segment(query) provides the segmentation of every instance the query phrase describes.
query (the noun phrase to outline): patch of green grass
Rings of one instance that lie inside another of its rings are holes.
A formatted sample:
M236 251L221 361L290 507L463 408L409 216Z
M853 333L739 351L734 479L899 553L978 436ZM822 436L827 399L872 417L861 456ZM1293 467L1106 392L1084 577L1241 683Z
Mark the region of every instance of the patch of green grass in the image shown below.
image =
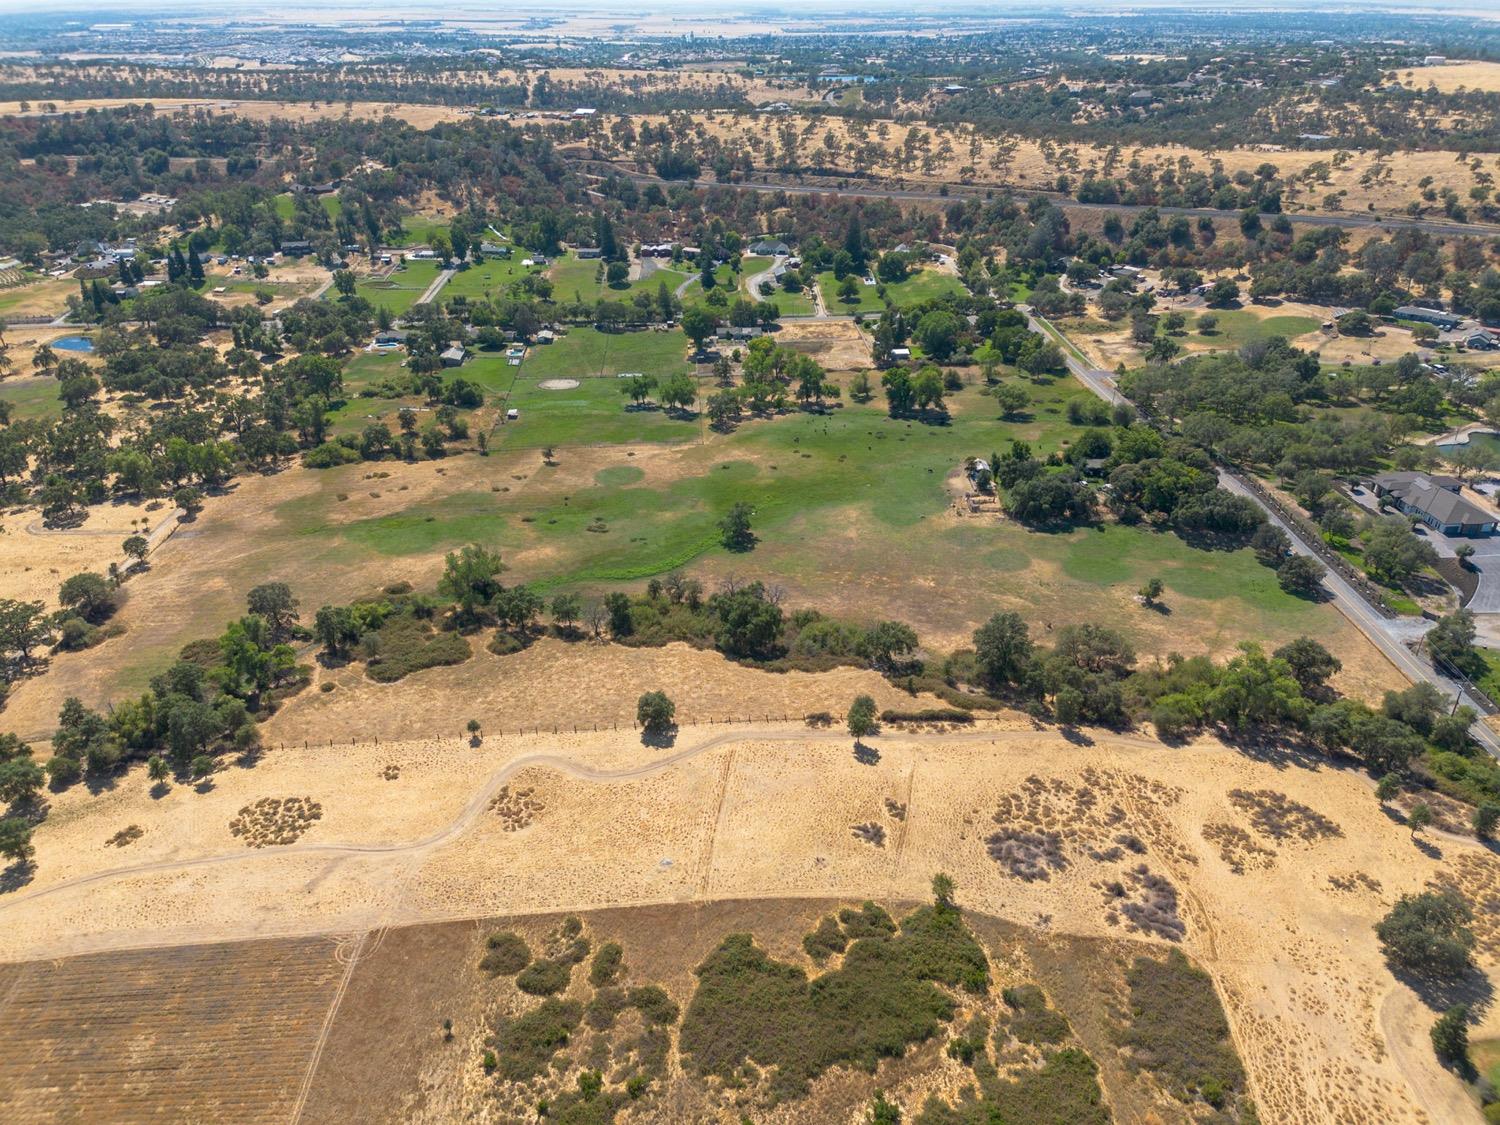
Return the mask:
M408 261L398 268L386 279L360 278L356 288L356 293L376 306L385 308L398 317L403 314L417 301L440 273L440 264L435 261Z
M782 316L812 316L816 310L815 302L807 288L800 292L790 292L778 286L771 296L763 299L774 303Z
M58 396L58 381L50 376L28 376L0 381L0 400L10 404L15 420L24 420L54 417L62 413L62 404Z
M1184 1102L1203 1100L1220 1109L1245 1089L1245 1074L1230 1037L1228 1023L1208 973L1193 966L1181 951L1173 948L1164 959L1138 957L1125 975L1130 992L1128 1021L1118 1035L1127 1052L1127 1065L1152 1073L1168 1091Z
M815 282L820 288L825 306L830 314L879 313L884 306L878 297L876 286L865 285L860 275L855 275L854 279L857 290L854 301L846 301L839 296L840 283L831 270L818 273Z
M901 1056L909 1045L934 1037L956 1011L956 1003L937 984L983 992L988 978L985 954L956 909L921 908L904 919L897 935L862 938L849 946L840 966L810 981L799 967L773 960L746 934L730 935L695 971L699 981L682 1024L680 1043L686 1065L700 1074L732 1078L750 1064L771 1070L770 1091L775 1098L800 1095L811 1081L831 1067L853 1064L872 1071L881 1058Z
M638 483L644 479L644 471L636 466L614 466L600 470L594 475L595 484L605 487L620 487Z
M447 220L435 216L418 214L411 214L403 217L401 243L402 247L429 245L434 234L441 232L446 234L449 229L449 224Z
M681 269L673 266L660 265L650 274L642 278L616 285L609 285L603 280L606 264L597 259L579 259L571 252L554 260L547 273L553 282L555 299L569 302L577 296L585 300L607 299L629 302L637 292L645 291L654 297L663 283L672 294L686 281L698 275L689 265ZM690 286L683 299L691 301L695 292L699 300L704 295L700 285ZM718 275L732 286L731 273L728 266L720 266Z
M1473 1041L1470 1048L1471 1058L1475 1066L1481 1074L1488 1079L1493 1086L1500 1089L1500 1038L1488 1039Z
M566 335L552 344L531 347L522 366L523 375L533 379L561 378L614 377L623 373L639 372L659 378L694 370L687 360L688 341L681 332L645 330L628 332L601 332L589 327L571 328Z
M306 523L298 518L309 501L319 501L317 496L287 502L278 509L278 514L304 524L299 530L305 535L332 532L342 539L376 554L394 557L431 553L468 542L492 543L507 525L498 508L496 495L488 492L459 492L388 515L365 519L335 527ZM349 467L369 472L373 466L363 464Z
M703 430L696 416L670 413L654 405L636 407L621 392L622 381L616 378L583 376L576 388L544 390L523 364L521 375L505 405L520 411L520 419L500 424L492 437L492 449L515 449L640 442L685 442L697 439Z
M1477 682L1479 687L1494 698L1500 698L1500 672L1500 649L1494 649L1476 645L1475 650L1483 660L1487 668Z
M1196 330L1197 321L1203 313L1188 312L1188 334L1192 341L1217 348L1236 349L1248 342L1278 335L1291 339L1317 329L1321 322L1311 317L1292 315L1281 315L1262 318L1247 310L1209 310L1208 314L1218 317L1217 327L1212 334L1206 335Z
M521 266L520 262L524 256L518 253L507 259L485 259L469 263L466 268L459 269L441 291L442 300L447 301L457 297L467 298L471 302L477 302L497 294L503 294L509 286L519 279L533 273L541 272L538 268Z
M916 272L903 281L886 286L886 303L893 307L902 308L945 295L963 295L966 291L958 278L929 267Z

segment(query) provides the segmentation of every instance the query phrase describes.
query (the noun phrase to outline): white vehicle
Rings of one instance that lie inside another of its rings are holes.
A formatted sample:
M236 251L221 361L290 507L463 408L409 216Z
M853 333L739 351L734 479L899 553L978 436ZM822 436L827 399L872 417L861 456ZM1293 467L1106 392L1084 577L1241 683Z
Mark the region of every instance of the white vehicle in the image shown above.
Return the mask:
M518 420L520 416L519 410L515 408L509 408L506 413L506 417L508 421Z

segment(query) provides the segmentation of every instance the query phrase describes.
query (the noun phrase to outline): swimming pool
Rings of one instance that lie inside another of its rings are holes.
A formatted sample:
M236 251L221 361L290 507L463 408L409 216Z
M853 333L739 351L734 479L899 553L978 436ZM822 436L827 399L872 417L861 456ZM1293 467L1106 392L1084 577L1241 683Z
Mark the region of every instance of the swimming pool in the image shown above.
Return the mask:
M78 353L92 353L94 349L94 343L90 337L78 335L72 335L59 338L53 341L51 345L54 350L59 350Z

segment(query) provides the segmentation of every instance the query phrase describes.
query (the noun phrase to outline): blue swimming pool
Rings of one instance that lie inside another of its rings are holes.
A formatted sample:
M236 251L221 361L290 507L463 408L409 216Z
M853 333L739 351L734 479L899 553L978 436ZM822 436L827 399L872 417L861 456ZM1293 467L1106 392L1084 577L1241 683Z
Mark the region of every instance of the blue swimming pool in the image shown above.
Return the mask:
M59 338L53 341L51 346L56 350L79 353L92 353L94 349L94 343L90 337L77 335L72 335Z

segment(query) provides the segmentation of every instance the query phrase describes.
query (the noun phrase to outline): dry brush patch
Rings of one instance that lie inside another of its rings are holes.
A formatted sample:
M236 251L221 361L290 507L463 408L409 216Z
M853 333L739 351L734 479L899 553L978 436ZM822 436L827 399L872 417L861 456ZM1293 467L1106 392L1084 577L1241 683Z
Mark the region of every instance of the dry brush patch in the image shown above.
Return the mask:
M512 788L508 785L501 788L489 804L489 809L500 818L504 830L508 832L519 831L529 826L535 818L546 806L536 795L536 787L528 786Z
M293 797L282 798L266 797L243 807L229 825L231 834L244 840L248 847L282 846L294 843L323 815L321 803L310 798Z

